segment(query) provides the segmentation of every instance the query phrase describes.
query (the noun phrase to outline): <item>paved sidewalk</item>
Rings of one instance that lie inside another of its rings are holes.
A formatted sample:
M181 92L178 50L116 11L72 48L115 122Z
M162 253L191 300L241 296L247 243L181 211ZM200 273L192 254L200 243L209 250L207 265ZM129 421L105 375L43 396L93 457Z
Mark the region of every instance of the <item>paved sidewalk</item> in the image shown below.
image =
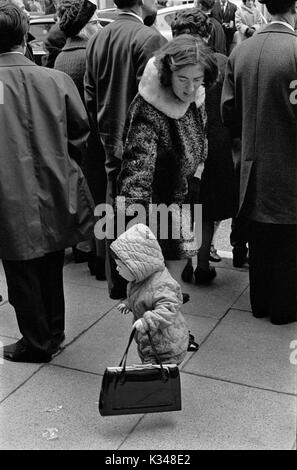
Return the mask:
M266 319L253 319L249 305L247 269L234 269L230 259L225 259L216 266L218 275L211 286L198 287L194 285L188 287L192 300L183 307L190 328L200 344L199 352L189 353L181 368L182 394L182 411L177 412L102 418L98 412L98 398L102 376L106 367L118 364L127 342L132 319L120 315L115 308L118 302L109 299L105 282L96 281L88 272L87 265L69 262L65 267L66 323L66 347L48 364L19 364L1 360L0 367L0 449L96 449L113 450L152 449L156 450L203 449L296 449L297 384L296 379L297 366L290 363L290 343L297 339L297 325L274 326ZM0 291L4 299L0 306L0 342L8 344L20 337L13 309L7 301L7 290L3 270L0 263ZM134 346L128 355L128 363L139 362ZM49 439L49 429L53 430L55 439Z

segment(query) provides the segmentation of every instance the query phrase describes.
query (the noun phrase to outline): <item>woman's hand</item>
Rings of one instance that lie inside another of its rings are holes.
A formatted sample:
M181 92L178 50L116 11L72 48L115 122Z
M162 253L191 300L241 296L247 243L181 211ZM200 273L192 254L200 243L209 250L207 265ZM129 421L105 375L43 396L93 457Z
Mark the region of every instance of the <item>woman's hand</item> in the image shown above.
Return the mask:
M123 303L122 303L118 305L117 308L120 312L121 314L125 315L133 312Z
M138 331L144 334L145 333L147 329L144 325L144 323L141 319L137 319L139 320L136 320L132 326L132 329L136 328L135 329Z

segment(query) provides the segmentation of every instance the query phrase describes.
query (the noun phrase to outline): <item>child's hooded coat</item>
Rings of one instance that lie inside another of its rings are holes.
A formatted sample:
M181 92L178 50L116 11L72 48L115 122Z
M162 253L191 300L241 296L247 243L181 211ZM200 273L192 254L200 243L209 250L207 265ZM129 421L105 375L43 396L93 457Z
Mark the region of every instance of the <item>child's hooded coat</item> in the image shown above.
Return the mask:
M134 321L140 318L151 334L153 342L162 362L173 363L182 361L186 354L189 340L189 334L187 325L181 312L182 300L182 295L180 286L172 277L165 266L161 249L155 237L146 225L138 224L132 227L111 244L111 248L116 255L129 269L135 277L135 281L129 283L127 289L127 297L126 304L134 314ZM146 333L136 332L135 338L138 345L138 351L142 360L146 362L156 362Z

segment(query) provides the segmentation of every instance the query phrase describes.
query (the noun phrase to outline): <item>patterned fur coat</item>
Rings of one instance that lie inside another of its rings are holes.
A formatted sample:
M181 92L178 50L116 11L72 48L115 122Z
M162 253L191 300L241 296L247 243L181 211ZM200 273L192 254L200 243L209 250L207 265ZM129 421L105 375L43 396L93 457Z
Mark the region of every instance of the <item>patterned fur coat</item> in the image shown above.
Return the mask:
M162 363L180 363L186 355L189 338L188 328L185 320L181 312L182 302L182 295L180 286L171 276L164 264L164 259L159 244L150 230L144 224L136 224L126 231L111 244L111 248L119 259L125 264L136 280L127 285L127 298L124 302L134 316L133 322L141 318L146 330L150 331L153 343ZM135 337L138 347L138 352L142 361L156 363L155 357L147 335L137 331Z
M172 210L172 218L169 217L167 240L160 237L160 223L154 231L161 246L164 257L168 260L175 260L194 256L197 252L198 246L192 231L191 211L189 206L188 189L189 180L195 173L200 163L205 161L207 154L207 143L205 131L206 122L204 104L204 88L200 87L197 93L196 102L190 104L182 102L173 93L171 87L164 87L160 84L153 57L148 62L139 86L139 91L129 109L124 135L124 148L121 171L118 180L118 194L125 197L126 206L135 203L144 205L147 210L150 203L170 205L175 204ZM183 224L178 237L172 236L172 227L180 223L180 209L183 204Z

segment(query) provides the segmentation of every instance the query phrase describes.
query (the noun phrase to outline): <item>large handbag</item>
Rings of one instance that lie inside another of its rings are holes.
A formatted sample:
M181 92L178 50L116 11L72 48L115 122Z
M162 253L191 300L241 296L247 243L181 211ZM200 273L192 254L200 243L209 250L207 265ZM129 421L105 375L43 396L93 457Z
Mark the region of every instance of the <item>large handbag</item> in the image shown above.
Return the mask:
M165 412L181 410L181 391L179 370L177 364L162 364L152 341L150 333L148 332L149 339L158 364L138 365L126 366L128 351L135 333L135 329L133 329L130 336L128 344L121 361L118 367L110 367L106 368L102 381L99 402L99 413L103 416L119 415L143 413Z

